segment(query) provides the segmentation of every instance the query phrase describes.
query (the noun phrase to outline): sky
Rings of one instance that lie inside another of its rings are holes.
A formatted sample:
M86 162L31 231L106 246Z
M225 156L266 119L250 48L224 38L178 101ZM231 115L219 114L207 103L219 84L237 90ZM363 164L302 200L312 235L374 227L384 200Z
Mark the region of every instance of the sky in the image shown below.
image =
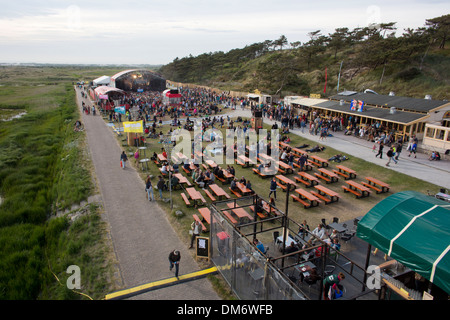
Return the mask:
M178 58L218 51L227 52L231 50L267 40L276 40L282 35L286 35L288 42L309 41L308 33L317 30L326 35L334 32L336 28L346 27L352 30L357 27L364 27L374 23L396 22L397 34L401 35L406 27L414 29L424 26L426 20L450 13L449 0L384 0L380 1L350 0L339 1L333 0L312 1L294 0L275 1L271 0L209 0L133 1L99 0L95 1L33 0L10 1L0 0L0 63L111 64L167 64Z

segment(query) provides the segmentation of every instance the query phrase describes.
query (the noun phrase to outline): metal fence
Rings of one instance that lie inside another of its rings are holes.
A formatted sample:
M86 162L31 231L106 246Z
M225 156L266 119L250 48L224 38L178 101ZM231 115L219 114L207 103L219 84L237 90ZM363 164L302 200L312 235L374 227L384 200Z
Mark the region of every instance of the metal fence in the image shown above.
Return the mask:
M211 247L211 259L238 298L245 300L306 300L306 297L296 288L285 274L257 249L251 243L249 239L245 234L250 233L252 234L258 224L255 218L253 223L239 223L235 225L229 221L222 211L231 209L227 205L230 201L221 203L217 203L211 207L211 227L210 231ZM242 199L237 199L230 202L236 206L243 208L253 205L254 197L247 197ZM272 226L271 222L264 222L271 224L270 227L279 227L281 223L274 221ZM259 231L263 226L258 226Z

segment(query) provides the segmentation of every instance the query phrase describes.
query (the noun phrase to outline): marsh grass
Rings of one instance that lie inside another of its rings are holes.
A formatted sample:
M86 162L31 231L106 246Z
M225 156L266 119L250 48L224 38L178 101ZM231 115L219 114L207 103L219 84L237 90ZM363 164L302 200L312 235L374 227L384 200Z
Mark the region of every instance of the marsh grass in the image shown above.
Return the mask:
M93 190L89 159L85 155L85 137L83 133L75 133L72 128L79 115L71 82L79 79L71 77L72 68L56 70L66 76L56 77L50 76L56 71L51 68L1 68L0 79L0 109L7 109L9 113L21 110L28 112L22 118L0 123L0 193L2 197L0 210L0 299L79 299L84 297L69 290L57 282L52 272L60 276L63 284L67 263L79 265L82 271L83 286L82 290L99 299L114 288L109 261L114 261L106 235L107 231L100 217L101 209L89 207L89 213L74 224L70 224L67 217L52 219L53 214L58 209L65 209L86 199Z

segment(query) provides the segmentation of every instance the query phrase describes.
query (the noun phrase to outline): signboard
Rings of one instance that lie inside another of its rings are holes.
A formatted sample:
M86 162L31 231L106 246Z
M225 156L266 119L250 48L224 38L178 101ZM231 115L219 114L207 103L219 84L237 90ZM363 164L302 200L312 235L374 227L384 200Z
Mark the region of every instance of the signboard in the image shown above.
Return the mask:
M99 99L108 100L108 95L107 94L105 95L99 95Z
M319 94L310 94L310 98L313 99L320 99L321 97L321 95Z
M144 92L144 89L140 88L141 89L137 89L137 92L141 93Z
M196 236L196 252L197 258L204 258L209 259L209 238L207 237L202 237L198 236L197 238Z
M124 132L143 133L143 121L141 120L142 121L128 122L123 122L124 130Z
M114 111L117 113L119 113L124 115L126 114L126 110L125 106L118 106L120 107L115 107Z

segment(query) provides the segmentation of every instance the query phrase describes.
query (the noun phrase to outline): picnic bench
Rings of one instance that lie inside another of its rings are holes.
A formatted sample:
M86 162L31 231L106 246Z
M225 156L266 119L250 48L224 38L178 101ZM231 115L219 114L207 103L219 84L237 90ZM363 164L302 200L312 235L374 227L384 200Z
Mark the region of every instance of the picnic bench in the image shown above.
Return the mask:
M325 204L333 203L338 201L340 197L338 193L325 187L321 185L317 185L313 187L317 190L315 191L311 191L311 193L325 202Z
M226 210L222 210L222 212L229 220L232 224L236 224L239 222Z
M332 171L341 176L346 180L352 179L356 178L356 171L353 170L342 165L338 165L335 167L339 170L332 169L334 170Z
M328 170L324 168L320 168L317 170L321 173L315 173L315 175L319 178L323 180L328 184L329 183L337 182L339 178L338 178L337 174Z
M193 200L193 204L196 208L199 204L205 205L206 204L206 200L203 197L200 192L195 189L194 187L190 187L185 189L189 196L188 199Z
M197 214L194 214L192 215L195 220L199 222L202 228L202 231L205 232L207 231L207 228L206 227L198 216Z
M309 159L310 162L318 167L328 167L329 164L327 160L315 155L310 156L311 159Z
M293 168L289 165L282 161L278 161L277 163L279 168L280 169L278 169L280 173L285 174L289 173L293 173Z
M296 181L303 183L306 187L311 187L315 185L319 184L319 182L317 178L305 172L298 172L298 176L296 176L294 177Z
M369 196L371 192L370 189L352 180L348 181L344 181L346 182L348 186L342 186L342 187L344 190L344 192L348 192L352 193L358 198L368 197Z
M209 197L212 202L215 202L216 200L216 198L212 195L210 191L206 189L203 189L203 190L208 197Z
M280 181L277 181L277 185L285 191L287 190L287 186L289 183L292 187L294 189L298 187L296 183L290 179L282 175L278 175L274 176Z
M235 206L235 204L230 202L228 202L227 205L236 216L240 219L248 219L251 221L255 220L254 219L254 217L249 214L245 209L239 206Z
M295 203L295 201L302 203L303 204L305 209L313 207L318 206L320 202L319 198L307 191L301 188L297 188L299 189L295 189L295 192L299 195L297 196L293 194L291 197Z
M191 206L191 204L188 198L184 192L181 192L181 196L185 203L187 207Z
M230 197L225 191L216 184L210 184L209 187L219 199L220 200L224 197L228 199L230 198Z
M203 208L198 208L198 210L201 215L203 219L202 220L206 221L210 225L211 217L210 209L206 207L201 207Z
M390 185L379 180L375 178L371 177L367 177L365 178L368 182L367 183L363 182L361 183L364 185L376 191L376 193L384 193L389 191L390 187Z

